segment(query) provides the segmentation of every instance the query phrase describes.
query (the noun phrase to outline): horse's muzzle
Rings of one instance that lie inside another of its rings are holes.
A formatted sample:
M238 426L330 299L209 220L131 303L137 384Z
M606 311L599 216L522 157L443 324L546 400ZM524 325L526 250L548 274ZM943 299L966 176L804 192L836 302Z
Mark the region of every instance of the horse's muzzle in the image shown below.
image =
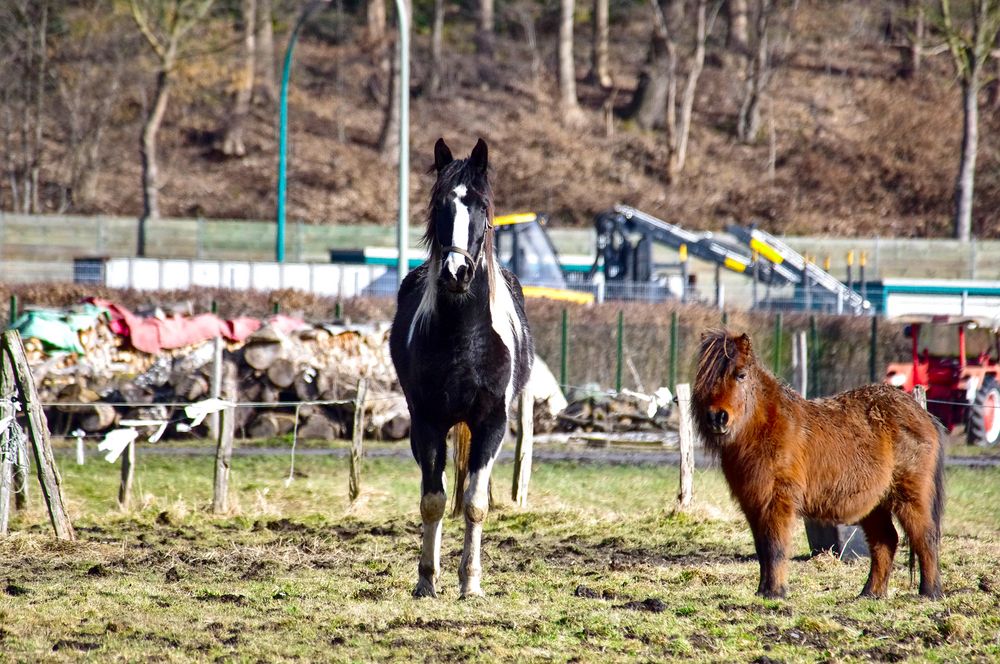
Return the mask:
M728 434L729 428L729 414L724 410L709 410L706 417L709 425L713 433L720 435Z
M469 289L473 274L471 267L474 263L470 255L466 252L450 252L445 258L443 268L440 273L439 280L448 291L454 294L465 294Z

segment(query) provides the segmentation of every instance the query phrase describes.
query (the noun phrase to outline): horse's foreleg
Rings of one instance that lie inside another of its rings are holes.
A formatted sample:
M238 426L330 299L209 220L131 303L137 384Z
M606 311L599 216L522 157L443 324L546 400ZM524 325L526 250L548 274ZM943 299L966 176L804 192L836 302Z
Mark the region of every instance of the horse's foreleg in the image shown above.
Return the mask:
M463 598L485 595L481 589L481 541L483 526L489 507L489 481L493 465L500 449L507 422L505 413L488 423L472 429L472 443L470 453L468 486L464 495L465 537L463 553L459 568L460 591Z
M891 512L883 506L878 506L860 522L866 537L870 552L871 564L870 575L861 593L861 597L883 597L886 593L892 564L898 543L898 536L892 522Z
M411 445L422 472L420 509L422 524L422 545L418 568L418 581L413 592L414 597L436 597L437 585L440 574L440 558L442 523L446 505L446 495L444 481L444 471L446 455L445 436L444 432L436 431L427 426L414 426L411 436Z
M760 567L760 580L756 594L768 598L784 598L787 593L787 553L789 545L794 514L791 501L776 495L772 500L766 512L751 520L751 525Z

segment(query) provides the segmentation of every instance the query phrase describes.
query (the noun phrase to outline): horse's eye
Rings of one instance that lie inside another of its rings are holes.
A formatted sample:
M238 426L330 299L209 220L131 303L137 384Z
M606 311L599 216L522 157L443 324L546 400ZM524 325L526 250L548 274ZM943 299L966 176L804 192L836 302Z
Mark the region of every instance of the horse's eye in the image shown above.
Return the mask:
M747 373L745 371L741 371L736 374L736 380L740 382L742 382L747 377Z

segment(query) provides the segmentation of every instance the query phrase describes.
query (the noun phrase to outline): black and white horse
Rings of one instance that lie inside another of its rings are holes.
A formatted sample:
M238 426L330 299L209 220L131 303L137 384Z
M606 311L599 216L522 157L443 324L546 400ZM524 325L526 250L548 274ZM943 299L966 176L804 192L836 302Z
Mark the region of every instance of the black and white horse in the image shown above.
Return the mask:
M429 259L403 280L390 339L391 354L411 415L411 449L422 470L420 511L423 525L422 549L418 568L419 578L413 596L437 596L440 568L441 529L446 503L444 472L446 461L446 436L452 427L465 424L471 434L467 488L464 494L465 540L459 571L461 597L482 595L480 551L482 528L488 509L488 481L507 427L508 409L530 374L534 348L524 311L523 295L517 278L499 265L494 251L492 191L488 171L488 147L480 138L468 159L455 160L443 139L438 139L434 151L437 178L432 192L424 241L429 247Z

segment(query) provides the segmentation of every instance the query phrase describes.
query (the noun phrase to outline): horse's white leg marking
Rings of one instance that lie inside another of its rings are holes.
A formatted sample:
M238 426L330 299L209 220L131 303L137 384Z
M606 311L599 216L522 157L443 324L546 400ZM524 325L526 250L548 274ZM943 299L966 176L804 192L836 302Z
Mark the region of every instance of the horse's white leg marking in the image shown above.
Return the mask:
M413 593L414 597L436 597L437 584L440 574L440 560L441 540L443 517L446 505L446 494L443 492L427 493L421 499L420 508L422 520L422 547L418 568L419 578Z
M484 596L480 586L482 570L481 565L481 541L483 526L489 507L488 485L495 456L482 468L470 474L466 491L464 495L465 529L464 547L459 569L461 597Z
M468 191L465 185L458 185L453 190L455 197L454 201L455 209L453 228L452 245L468 251L469 247L470 226L471 222L469 210L462 200ZM468 262L464 256L455 252L450 252L446 259L446 268L457 279L459 267Z
M491 321L493 330L498 334L507 350L510 358L510 372L505 392L505 412L509 412L513 397L514 383L514 374L517 357L517 344L522 342L523 330L518 316L510 289L499 267L492 259L496 286L493 299L490 303Z

